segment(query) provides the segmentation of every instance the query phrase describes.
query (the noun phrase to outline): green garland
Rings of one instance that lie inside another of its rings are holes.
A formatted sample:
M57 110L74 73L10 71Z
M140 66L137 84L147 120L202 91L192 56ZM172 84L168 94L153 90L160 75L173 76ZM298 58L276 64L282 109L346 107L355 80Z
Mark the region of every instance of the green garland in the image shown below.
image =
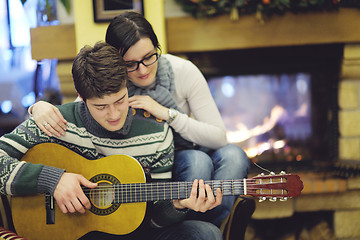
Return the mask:
M356 0L174 0L182 6L182 10L197 18L202 18L211 17L224 14L230 14L230 18L233 20L237 20L240 15L256 13L257 18L262 21L264 16L269 17L274 14L284 14L287 10L295 13L300 12L327 10L336 10L340 7L355 7L360 8L360 1Z

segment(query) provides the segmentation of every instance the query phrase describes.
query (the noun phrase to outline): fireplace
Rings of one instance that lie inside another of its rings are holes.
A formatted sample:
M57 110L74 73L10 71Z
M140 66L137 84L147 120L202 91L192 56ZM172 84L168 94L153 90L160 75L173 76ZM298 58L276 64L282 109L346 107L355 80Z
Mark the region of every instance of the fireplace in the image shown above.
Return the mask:
M326 13L286 14L282 16L274 16L264 24L259 24L252 15L242 15L239 21L232 22L227 15L204 20L197 20L190 17L174 17L166 19L167 49L169 53L187 57L197 65L210 81L212 77L227 76L244 76L264 74L301 73L311 73L311 84L319 84L311 87L311 98L317 97L319 104L311 107L312 124L319 123L313 129L324 133L319 146L325 154L316 153L320 157L312 156L309 162L303 161L293 163L300 168L296 169L288 162L274 163L290 173L305 168L301 163L309 163L306 168L313 166L312 171L298 172L304 182L304 189L300 197L283 202L258 202L252 219L265 222L257 222L256 225L264 223L272 233L290 228L281 224L277 230L273 224L283 219L287 222L292 217L298 220L292 222L299 228L302 223L300 213L312 213L306 217L309 222L319 218L313 214L326 211L321 217L325 222L314 223L313 227L306 226L305 230L316 232L329 222L336 239L359 239L360 233L358 226L360 215L360 205L358 199L360 195L358 178L351 178L347 170L359 165L360 153L360 131L358 127L360 108L360 70L360 38L359 11L354 9L340 9L339 11ZM337 171L316 171L317 169L325 170L335 163L346 171L339 176ZM286 234L284 238L266 238L269 239L311 239ZM248 228L247 232L264 233L264 229L255 227L254 231ZM263 172L252 165L252 171ZM324 108L328 110L319 114ZM262 238L245 238L249 239L264 239Z
M305 170L323 170L332 167L338 156L338 86L341 64L343 56L343 44L324 44L322 45L311 45L284 47L262 48L241 50L188 53L187 57L199 67L206 77L211 91L225 122L229 141L242 147L252 161L273 171L284 170L290 172Z

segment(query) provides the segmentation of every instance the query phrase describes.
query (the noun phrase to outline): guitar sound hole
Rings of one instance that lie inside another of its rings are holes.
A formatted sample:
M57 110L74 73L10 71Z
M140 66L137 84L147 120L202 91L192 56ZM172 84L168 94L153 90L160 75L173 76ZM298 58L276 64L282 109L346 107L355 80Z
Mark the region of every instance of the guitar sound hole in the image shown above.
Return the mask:
M99 182L97 188L91 190L90 195L90 199L93 205L98 208L103 209L107 208L112 205L114 198L114 189L112 186L112 184L105 182Z
M95 182L99 185L95 189L90 189L90 193L88 196L92 205L90 211L95 214L105 216L103 215L108 215L114 212L119 208L120 204L113 199L115 198L114 185L121 183L117 178L111 175L107 174L99 174L90 179L90 181Z

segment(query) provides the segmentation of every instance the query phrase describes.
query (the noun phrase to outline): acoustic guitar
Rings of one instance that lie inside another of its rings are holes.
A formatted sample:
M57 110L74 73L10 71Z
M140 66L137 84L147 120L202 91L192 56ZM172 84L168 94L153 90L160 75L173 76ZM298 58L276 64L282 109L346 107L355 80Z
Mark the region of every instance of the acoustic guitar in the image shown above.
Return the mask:
M117 235L122 235L130 233L137 229L144 219L147 206L147 202L170 199L184 199L190 196L192 182L146 182L146 175L142 167L136 159L126 155L114 155L95 160L89 160L60 145L52 143L44 143L31 148L22 159L27 162L38 163L65 169L69 172L79 173L91 181L99 184L95 189L84 188L84 192L88 197L92 205L91 209L84 214L76 213L63 214L50 195L12 196L11 201L12 216L15 229L20 236L30 239L77 239L91 231L99 231ZM248 179L205 181L214 189L221 188L224 195L249 195L274 200L278 198L285 200L290 197L298 197L303 189L303 184L298 175L286 174L261 175Z

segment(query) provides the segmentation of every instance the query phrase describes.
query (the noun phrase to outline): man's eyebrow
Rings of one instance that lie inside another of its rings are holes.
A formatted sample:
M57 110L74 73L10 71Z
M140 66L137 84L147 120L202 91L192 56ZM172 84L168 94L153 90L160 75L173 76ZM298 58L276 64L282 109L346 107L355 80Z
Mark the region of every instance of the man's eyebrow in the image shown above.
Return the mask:
M107 104L93 104L94 106L99 107L109 105ZM121 97L117 100L114 102L118 102L122 100L126 97L127 93L125 95Z

